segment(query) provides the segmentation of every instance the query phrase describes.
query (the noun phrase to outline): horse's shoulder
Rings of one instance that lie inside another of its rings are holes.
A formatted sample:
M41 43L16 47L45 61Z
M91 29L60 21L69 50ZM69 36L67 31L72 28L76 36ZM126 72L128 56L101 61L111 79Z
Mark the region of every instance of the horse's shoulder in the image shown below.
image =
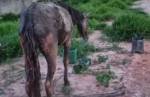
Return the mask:
M62 18L65 25L66 32L67 31L71 31L73 25L71 16L68 11L64 8L58 5L57 4L58 11Z

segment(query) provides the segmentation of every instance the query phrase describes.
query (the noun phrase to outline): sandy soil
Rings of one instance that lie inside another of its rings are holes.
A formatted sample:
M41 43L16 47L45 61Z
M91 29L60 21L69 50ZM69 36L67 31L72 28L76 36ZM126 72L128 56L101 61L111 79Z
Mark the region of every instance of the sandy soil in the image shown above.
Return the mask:
M71 83L70 89L71 87L70 95L67 95L67 96L62 92L63 84L63 72L64 68L63 67L62 58L60 57L58 57L57 64L57 68L54 80L55 80L55 97L68 97L66 96L73 97L84 97L82 96L89 97L103 97L103 94L111 95L119 95L123 93L124 91L122 87L123 87L123 82L121 81L122 75L122 71L121 67L116 67L121 64L123 63L116 63L118 61L113 57L115 56L116 57L120 56L116 54L116 51L110 51L106 50L101 52L96 52L90 55L89 58L90 56L92 60L92 64L86 72L82 74L74 74L73 70L72 69L73 64L69 66L69 79ZM24 62L22 56L21 58L17 58L6 64L6 63L1 65L0 68L0 97L25 97L27 96L24 89L25 81ZM94 74L94 73L107 70L106 65L107 67L107 64L112 62L112 61L117 64L117 66L112 66L112 71L114 70L116 76L118 76L115 79L111 80L110 85L108 88L106 88L102 86L98 83ZM89 42L96 46L96 47L106 49L104 48L108 47L112 48L112 44L107 42L102 42L101 35L102 35L100 31L95 31L90 37ZM44 85L43 85L45 80L47 68L46 62L43 56L41 56L39 57L41 68L42 79L41 88L42 92L42 96L45 97L45 92ZM104 63L101 63L95 62L97 59L98 54L99 55L105 55L109 56L109 58L108 62ZM126 57L123 55L119 57L118 60L119 61L122 60Z

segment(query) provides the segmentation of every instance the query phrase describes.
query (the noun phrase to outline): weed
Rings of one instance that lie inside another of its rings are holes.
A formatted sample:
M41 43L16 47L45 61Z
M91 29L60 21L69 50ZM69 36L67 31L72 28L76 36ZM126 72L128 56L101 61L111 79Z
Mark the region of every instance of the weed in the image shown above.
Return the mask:
M111 72L102 72L96 75L96 77L97 81L102 85L106 87L110 86L109 85L110 80L113 78L113 77Z
M80 65L75 65L74 64L73 69L76 74L80 74L88 69L88 66L83 64L78 64Z
M108 60L108 56L100 56L99 54L98 58L98 62L101 63L103 63L107 61Z

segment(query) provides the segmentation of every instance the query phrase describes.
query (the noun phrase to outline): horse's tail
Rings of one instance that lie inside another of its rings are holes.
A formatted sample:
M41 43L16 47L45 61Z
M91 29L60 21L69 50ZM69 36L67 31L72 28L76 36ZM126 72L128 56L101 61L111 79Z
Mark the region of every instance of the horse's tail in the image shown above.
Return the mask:
M20 20L21 18L20 26L21 24L20 30L20 34L19 32L22 48L24 52L25 58L25 65L26 79L27 83L26 85L26 89L27 93L29 96L34 95L34 97L41 97L40 94L40 76L41 78L40 72L40 68L38 59L37 44L35 37L34 30L34 25L32 16L32 12L29 10L27 10L22 13L21 14Z
M20 20L21 18L20 25L21 25L20 30L20 35L22 47L25 55L25 60L26 64L25 62L26 68L27 80L32 80L30 79L35 80L36 78L37 82L40 78L39 67L38 55L37 48L37 43L35 37L34 29L34 25L32 16L32 12L29 11L31 10L27 10L22 13L21 14Z
M35 61L34 58L35 60L37 55L36 44L34 32L34 25L32 17L32 14L30 14L26 11L25 10L22 14L21 12L20 23L20 35L23 41L23 45L22 43L24 51L24 52L30 59Z

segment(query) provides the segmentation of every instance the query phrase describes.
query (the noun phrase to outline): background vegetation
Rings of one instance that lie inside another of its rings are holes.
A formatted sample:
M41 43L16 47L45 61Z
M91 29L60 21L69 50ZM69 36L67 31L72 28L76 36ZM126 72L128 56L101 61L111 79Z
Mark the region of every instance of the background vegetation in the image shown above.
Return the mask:
M18 20L18 16L11 14L7 14L3 16L1 16L0 23L0 62L1 62L10 58L15 57L21 54L21 51L19 43L18 34L18 29L19 25Z
M116 41L130 41L132 36L137 33L138 33L146 38L150 38L150 31L149 27L150 23L150 17L143 12L139 9L132 9L131 7L133 3L134 2L138 0L67 0L65 1L72 5L76 8L80 9L81 11L89 14L89 25L92 30L104 30L105 34L110 37L111 40ZM105 24L106 21L114 21L112 26L108 26L108 28Z
M150 17L148 16L144 13L138 10L134 10L129 7L133 4L133 2L137 0L63 0L67 3L71 5L75 8L89 15L89 26L92 33L92 30L104 30L104 33L108 36L109 36L111 40L120 41L129 41L131 38L135 33L139 33L145 37L146 38L150 38ZM18 20L18 16L11 14L6 14L8 15L1 16L0 19L0 62L6 60L10 58L15 57L21 54L21 50L19 45L18 32L19 25ZM94 51L94 47L88 44L83 45L79 45L82 43L74 39L73 42L72 48L77 48L78 50L78 58L80 58L88 54L89 52ZM108 26L104 23L107 21L114 21L112 26ZM75 30L73 34L74 38L78 38L80 34L76 34L77 30Z

